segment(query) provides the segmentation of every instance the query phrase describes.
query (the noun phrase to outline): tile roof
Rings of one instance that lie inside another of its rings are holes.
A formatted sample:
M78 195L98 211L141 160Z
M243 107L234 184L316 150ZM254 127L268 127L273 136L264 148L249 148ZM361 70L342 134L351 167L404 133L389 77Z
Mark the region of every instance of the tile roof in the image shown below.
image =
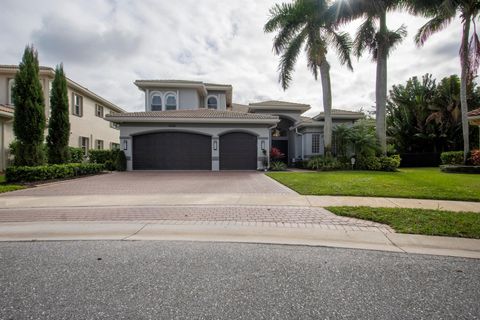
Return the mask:
M4 65L0 64L0 69L9 69L16 70L20 67L17 65ZM53 68L44 66L39 66L40 71L41 70L45 70L54 72L55 70Z
M331 112L332 115L362 115L363 117L364 113L362 112L352 111L340 109L332 109ZM320 112L317 116L323 116L324 114L324 112Z
M243 119L247 120L251 119L262 120L275 120L279 117L262 114L256 114L233 111L229 111L205 109L199 109L195 110L182 110L160 111L135 112L115 113L106 116L106 118L112 117L119 118L152 118L175 119Z
M248 113L249 106L247 105L240 104L236 103L232 103L231 108L232 111L242 112L244 113Z
M187 80L166 79L141 79L134 81L139 84L144 83L167 83L188 84L199 85L212 86L218 86L231 87L231 85L226 84L206 83L201 81Z
M309 105L305 104L295 103L283 101L275 100L267 100L269 101L265 101L254 103L250 103L250 106L283 106L288 107L286 106L303 107L309 107Z
M467 116L470 117L480 116L480 108L473 110L467 113Z

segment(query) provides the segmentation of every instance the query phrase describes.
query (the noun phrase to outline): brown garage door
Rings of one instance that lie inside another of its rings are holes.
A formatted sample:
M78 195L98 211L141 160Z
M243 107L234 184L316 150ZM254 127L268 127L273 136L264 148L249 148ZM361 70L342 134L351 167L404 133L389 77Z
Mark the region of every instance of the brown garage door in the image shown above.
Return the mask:
M248 133L234 132L220 136L220 170L257 170L257 137Z
M211 170L211 136L190 133L176 132L162 132L160 133L154 133L136 136L133 137L133 170Z

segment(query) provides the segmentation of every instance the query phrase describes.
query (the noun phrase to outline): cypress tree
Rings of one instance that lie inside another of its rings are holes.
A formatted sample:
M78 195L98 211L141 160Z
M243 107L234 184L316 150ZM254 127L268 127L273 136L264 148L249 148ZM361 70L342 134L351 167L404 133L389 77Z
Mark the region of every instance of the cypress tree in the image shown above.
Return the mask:
M69 160L69 149L68 147L70 131L69 112L68 100L67 83L62 63L55 69L55 77L52 84L52 89L50 97L51 116L50 116L47 140L48 160L49 164L56 164L67 163Z
M45 124L45 108L42 88L39 77L39 69L38 54L33 46L26 46L22 60L19 66L19 70L15 77L15 83L12 92L12 96L15 107L13 129L17 140L17 144L15 150L15 165L32 166L44 164L44 153L43 148Z

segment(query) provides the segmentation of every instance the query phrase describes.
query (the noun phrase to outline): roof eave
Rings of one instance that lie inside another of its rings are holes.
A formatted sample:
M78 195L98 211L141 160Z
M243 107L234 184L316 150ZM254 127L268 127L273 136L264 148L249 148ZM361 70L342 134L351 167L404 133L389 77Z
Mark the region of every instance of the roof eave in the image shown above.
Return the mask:
M309 110L310 110L310 106L273 106L275 105L267 106L259 106L249 105L249 107L248 111L262 110L269 111L273 111L277 110L284 111L294 111L298 112L299 111L303 113Z
M217 124L226 123L265 124L275 124L279 122L279 119L236 119L214 118L200 118L202 119L194 118L166 118L144 117L124 117L106 116L105 120L117 123L173 123L213 123Z

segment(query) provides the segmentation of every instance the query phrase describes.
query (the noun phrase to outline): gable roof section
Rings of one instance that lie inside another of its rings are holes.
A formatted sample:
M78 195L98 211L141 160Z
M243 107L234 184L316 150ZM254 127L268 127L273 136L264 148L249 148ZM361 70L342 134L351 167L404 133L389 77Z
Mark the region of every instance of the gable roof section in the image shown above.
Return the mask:
M365 116L363 112L359 112L346 110L338 109L332 109L331 114L333 119L353 119L351 120L361 119ZM324 120L324 112L322 112L312 118L315 120Z
M111 109L116 112L126 112L123 109L102 97L91 91L87 88L81 85L67 77L67 84L69 88L74 90L81 94L85 95L89 97L100 104ZM0 65L0 74L10 74L13 76L17 72L19 67L16 65ZM40 66L39 65L40 75L53 79L55 75L55 71L52 67Z
M249 111L251 112L257 110L281 110L283 111L287 110L304 112L310 109L310 105L290 102L275 100L270 100L254 103L249 103Z
M178 122L199 123L249 123L272 124L279 122L279 117L262 114L254 114L241 112L217 110L205 109L198 109L196 110L182 110L160 111L135 112L119 113L108 115L105 118L110 121L119 123L132 122L161 122L166 123L171 122L180 123Z

